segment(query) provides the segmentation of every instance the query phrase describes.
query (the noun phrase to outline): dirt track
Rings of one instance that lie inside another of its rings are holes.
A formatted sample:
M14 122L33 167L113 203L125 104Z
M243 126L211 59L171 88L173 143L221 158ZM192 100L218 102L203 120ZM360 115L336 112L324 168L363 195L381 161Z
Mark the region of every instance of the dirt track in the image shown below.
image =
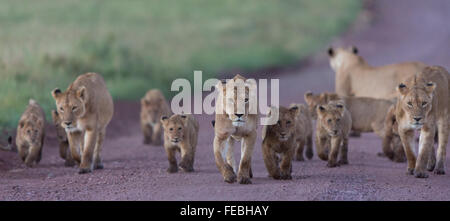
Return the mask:
M265 200L450 200L450 157L447 157L447 175L439 176L431 174L428 179L419 179L405 175L406 164L393 162L375 155L381 150L381 139L372 134L365 134L360 138L351 138L349 145L349 165L331 169L326 167L326 163L314 156L313 160L293 163L293 181L276 181L267 177L267 173L262 160L260 135L254 152L252 164L254 176L252 185L229 184L223 182L222 178L215 165L212 147L213 131L210 123L212 116L196 116L201 121L195 166L196 172L191 174L180 173L168 175L165 171L168 165L164 149L156 146L144 146L138 123L139 104L135 102L116 102L115 118L108 128L108 135L103 152L105 169L97 170L90 174L77 175L78 168L63 168L63 160L59 158L54 129L49 127L41 163L36 168L26 169L15 153L0 152L0 200ZM355 45L370 64L380 65L409 60L415 60L444 66L450 69L450 52L449 48L450 36L450 2L446 0L438 1L383 0L375 2L374 9L375 15L373 23L367 28L353 31L335 41L332 45ZM282 105L286 105L292 102L303 102L303 93L310 89L315 92L332 91L334 87L334 75L329 66L324 53L313 59L310 65L301 69L277 74L280 79L280 94Z

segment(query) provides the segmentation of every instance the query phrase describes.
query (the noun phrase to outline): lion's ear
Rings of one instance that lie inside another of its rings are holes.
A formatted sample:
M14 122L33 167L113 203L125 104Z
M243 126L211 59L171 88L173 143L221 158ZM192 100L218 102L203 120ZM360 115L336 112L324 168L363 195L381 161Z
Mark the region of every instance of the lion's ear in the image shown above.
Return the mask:
M188 121L188 120L187 116L183 114L184 115L180 115L181 119L182 120L185 127L187 127Z
M24 121L19 121L19 128L23 129L22 128L24 127L25 123Z
M333 57L335 55L334 50L331 46L328 50L328 53L329 57Z
M322 115L326 113L326 110L325 106L321 105L320 104L317 108L317 114L320 116L324 116Z
M341 116L344 116L345 111L344 104L342 102L338 102L337 104L336 102L336 107L339 112Z
M298 106L297 105L293 105L293 106L289 108L289 110L291 114L294 118L298 116L300 112L300 110Z
M56 98L59 97L62 93L60 89L59 88L55 88L51 93L54 99L58 99Z
M314 94L310 91L309 91L304 94L304 98L305 102L309 105L312 103L313 95Z
M88 97L87 91L85 87L86 86L82 86L79 88L78 89L76 93L77 97L83 101L84 102L86 102Z
M400 83L397 88L397 91L403 96L405 96L407 94L408 90L407 86L405 84L401 83Z
M429 81L431 82L426 83L425 88L426 91L429 96L431 96L434 91L436 87L436 83Z
M160 120L160 122L161 122L163 127L165 128L167 124L169 118L166 116L162 116Z
M352 48L351 49L353 54L358 54L359 51L357 47L356 46L352 46Z

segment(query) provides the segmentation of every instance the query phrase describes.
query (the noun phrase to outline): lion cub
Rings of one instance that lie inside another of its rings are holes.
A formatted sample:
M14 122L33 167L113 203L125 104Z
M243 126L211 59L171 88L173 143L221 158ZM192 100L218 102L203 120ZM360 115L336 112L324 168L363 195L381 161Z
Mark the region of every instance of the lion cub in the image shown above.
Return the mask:
M32 167L34 163L39 163L41 159L42 150L44 142L45 134L45 115L43 110L39 104L34 100L30 98L29 104L25 111L20 118L17 130L16 143L18 150L20 158L25 162L26 166Z
M174 173L178 171L177 162L175 156L176 151L181 152L181 157L180 168L185 172L193 172L194 160L198 137L199 125L196 119L191 115L178 115L178 114L170 117L164 116L161 118L161 122L164 129L164 145L166 152L168 156L169 163L169 167L167 171L170 173Z
M327 167L335 167L342 164L348 164L347 151L348 153L348 137L351 129L352 121L351 116L349 112L342 101L331 101L327 104L318 106L317 111L318 118L316 126L316 145L318 156L323 160L328 160ZM338 153L341 159L337 162ZM332 150L328 150L330 146Z
M266 125L263 127L262 138L263 136L262 150L264 162L270 176L275 179L292 179L291 173L292 161L297 142L296 129L297 131L296 122L296 118L299 113L299 108L295 105L289 109L281 106L279 108L279 119L275 125ZM278 165L278 154L282 155L281 160L281 166Z
M62 122L61 118L56 110L52 110L52 118L56 131L57 138L59 145L59 153L61 158L66 160L64 165L68 167L71 167L75 165L75 161L72 157L69 146L69 143L65 129L61 126Z
M296 122L296 129L295 133L296 137L296 143L295 160L300 161L304 161L303 152L304 154L304 147L306 144L306 150L305 154L308 159L310 159L313 157L312 128L312 121L310 113L306 105L302 104L291 104L289 108L297 107L299 111L299 115L298 113L295 120Z
M144 136L143 144L147 144L160 145L162 142L162 126L160 120L162 116L168 116L172 115L170 108L164 96L159 89L153 89L149 90L141 100L141 105L140 120L142 132Z

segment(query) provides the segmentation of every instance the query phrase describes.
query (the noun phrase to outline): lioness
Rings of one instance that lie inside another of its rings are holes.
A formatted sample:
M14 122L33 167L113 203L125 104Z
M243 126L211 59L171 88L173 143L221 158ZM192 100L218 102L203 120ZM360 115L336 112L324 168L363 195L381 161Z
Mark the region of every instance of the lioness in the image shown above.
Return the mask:
M306 150L305 154L308 159L312 159L313 155L312 128L312 121L309 110L306 105L302 104L294 104L294 103L289 106L290 108L297 107L299 112L296 117L295 121L296 121L295 131L296 141L295 160L300 161L304 161L304 156L303 158L305 144L306 146Z
M447 77L449 74L444 68L437 66L425 67L423 71L404 82L398 85L397 89L399 93L395 114L398 125L398 130L406 155L408 163L407 170L407 174L413 174L418 178L424 178L428 177L425 169L432 171L436 174L445 174L445 170L444 166L448 136L448 81ZM419 150L417 161L413 151L414 139L414 131L420 129ZM436 127L438 132L438 139L437 162L434 148L433 146Z
M319 158L323 160L328 160L327 167L335 167L344 164L348 164L348 160L347 156L348 150L348 135L349 135L352 123L352 117L342 101L331 101L327 104L318 106L317 111L318 118L316 126L316 147ZM339 161L337 161L338 153L340 157ZM327 149L331 146L331 150Z
M168 104L164 96L159 89L153 89L149 90L141 100L141 106L140 119L141 127L144 137L143 143L146 144L160 145L162 140L162 126L160 120L162 116L166 116L171 117L172 113Z
M273 125L264 125L262 134L263 140L262 147L262 151L264 162L269 174L269 176L275 179L292 179L291 173L292 167L292 161L297 142L296 129L297 131L296 122L296 118L299 113L299 108L295 105L289 109L281 106L279 108L279 115L278 122ZM277 153L278 154L282 155L281 161L281 165L279 166Z
M102 77L96 73L87 73L79 76L64 92L57 88L52 91L52 95L56 102L57 109L58 113L62 120L61 125L66 131L72 156L80 165L79 174L92 172L93 169L102 169L103 165L101 159L100 154L106 131L106 127L112 118L114 106L112 98Z
M39 104L34 100L30 99L27 107L25 111L21 116L17 129L16 142L17 147L20 158L25 162L26 166L32 167L34 163L39 163L41 159L44 142L45 134L45 115L43 110Z
M8 138L8 142L7 146L0 145L0 150L9 151L13 150L12 149L12 138L10 135Z
M185 172L192 172L194 171L193 167L198 137L199 125L195 118L191 115L178 115L178 114L170 117L164 116L161 118L161 122L164 129L164 145L166 152L168 156L169 164L168 172L173 173L178 171L177 162L175 156L176 151L179 151L181 153L181 157L180 168Z
M216 104L216 110L214 130L215 131L214 144L214 153L216 164L223 177L225 182L232 183L236 181L236 177L235 173L238 172L238 175L237 179L240 184L250 184L252 175L251 168L251 158L256 139L256 133L258 116L257 113L249 113L249 99L256 99L256 97L250 96L250 86L244 77L237 75L225 84L220 82L215 86L219 91ZM241 141L241 159L238 171L237 172L236 163L234 159L234 141ZM233 114L232 111L226 112L218 108L222 106L217 104L221 102L223 103L222 107L226 107L227 101L235 110ZM238 87L243 85L236 83L237 87L232 86L234 82L244 82L245 92L238 93ZM242 113L238 113L238 108L237 104L241 101L245 103L245 111ZM226 96L230 91L234 91L234 97Z
M65 129L62 126L62 121L57 111L56 110L52 110L52 118L56 131L57 138L59 145L59 153L61 158L65 159L65 163L64 165L68 167L71 167L75 165L75 162L71 154L69 146L69 143Z
M421 71L426 65L419 62L407 62L377 67L369 65L362 57L358 55L358 50L355 46L347 49L341 48L335 49L331 48L327 51L330 58L330 67L334 70L336 75L335 86L336 93L341 96L348 96L369 97L385 99L390 99L396 97L395 89L398 84L408 78Z

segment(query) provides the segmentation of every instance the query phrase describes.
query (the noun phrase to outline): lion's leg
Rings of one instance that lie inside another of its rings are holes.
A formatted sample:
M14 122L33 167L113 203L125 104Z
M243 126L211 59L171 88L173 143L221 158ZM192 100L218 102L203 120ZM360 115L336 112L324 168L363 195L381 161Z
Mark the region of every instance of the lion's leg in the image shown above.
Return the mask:
M226 160L228 164L232 166L234 172L237 173L237 168L236 161L234 156L235 140L231 137L230 137L225 145L227 145L224 151L226 151Z
M181 157L181 161L179 165L180 168L185 172L192 172L194 171L193 166L194 156L192 147L188 144L187 144L180 147Z
M432 146L431 144L430 150L429 157L427 165L427 170L429 171L433 171L435 167L436 163L436 151L434 147L434 143Z
M383 137L382 144L382 151L385 156L392 160L393 160L394 156L394 151L393 151L391 146L393 139L394 134L393 136L392 130L391 128L387 128Z
M403 146L406 156L408 165L407 166L407 174L412 175L414 174L414 170L416 163L416 157L412 148L414 148L414 131L412 130L408 131L399 131L400 136Z
M59 144L60 146L60 151L64 151L65 153L65 164L63 164L67 167L71 167L75 165L75 162L70 151L69 145L68 142L63 142Z
M339 164L337 164L337 159L340 148L342 141L343 140L339 137L331 137L330 142L331 140L331 149L328 157L328 161L327 166L330 167L335 167Z
M297 147L296 149L295 147L296 151L295 156L295 160L300 161L304 161L303 153L304 153L305 140L303 139L299 139L297 143L297 141L294 142Z
M306 150L305 154L306 156L309 160L312 159L313 155L313 145L312 134L310 135L308 135L306 139Z
M292 179L291 173L292 171L292 161L294 153L294 148L296 147L290 147L289 150L284 153L283 154L282 160L280 165L281 175L281 179Z
M82 162L81 161L81 154L80 156L82 141L83 137L81 132L68 132L67 135L69 143L69 146L72 158L78 163Z
M223 177L225 182L232 183L236 181L236 176L234 172L232 167L227 163L224 161L224 157L222 156L228 137L220 137L216 135L214 139L214 144L213 142L214 149L214 153L216 165Z
M342 143L342 147L340 149L340 159L338 163L341 165L345 165L348 164L348 138L346 137L347 138L343 138Z
M391 146L392 151L393 149L394 155L393 161L396 162L405 162L406 160L405 152L402 144L401 141L400 137L398 135L394 135L393 139L392 137Z
M152 127L148 124L141 124L141 128L143 135L144 139L143 137L143 143L146 144L151 144L152 142L152 135L153 131Z
M163 128L162 130L162 125L159 123L158 123L154 125L153 130L152 139L151 137L153 145L161 145L162 141L162 135L161 137L162 132Z
M165 147L165 148L167 155L169 163L169 168L167 170L168 173L174 173L178 171L177 162L175 155L176 153L176 148L170 147Z
M37 160L39 156L39 154L41 147L36 145L31 145L29 148L29 152L26 157L25 159L25 163L27 167L32 167L35 162L37 163Z
M23 162L24 161L25 161L26 158L28 154L28 147L25 145L21 144L17 144L18 151L19 155Z
M67 146L65 142L60 142L59 145L59 154L62 159L66 159L67 155L67 151L68 145Z
M263 158L265 165L270 177L274 178L275 179L281 179L280 169L278 167L278 159L275 152L270 146L271 145L265 142L262 145L262 152Z
M250 175L251 160L254 146L255 145L256 137L256 131L251 132L248 136L242 138L241 149L241 159L238 174L238 182L241 184L251 184Z
M428 176L425 171L427 164L429 160L429 156L431 152L432 145L434 145L434 143L435 127L429 128L425 128L425 127L421 129L419 143L419 150L414 173L416 178L427 178Z
M42 157L42 152L44 145L45 134L44 134L41 139L40 147L37 155L36 162L37 163L39 163L41 161Z
M328 154L327 147L329 139L326 137L319 137L317 134L316 137L316 147L317 153L319 158L325 161L329 160L328 159Z
M104 128L99 132L95 146L94 153L94 169L103 169L104 167L102 163L101 157L100 155L105 137L106 129Z
M440 175L445 174L445 166L444 164L446 156L446 148L448 141L448 123L446 119L438 121L438 143L437 156L436 169L435 167L434 173Z
M86 130L84 135L85 139L81 161L80 166L79 172L80 174L92 172L93 166L94 166L93 161L94 152L98 137L98 132L95 128L90 130Z

